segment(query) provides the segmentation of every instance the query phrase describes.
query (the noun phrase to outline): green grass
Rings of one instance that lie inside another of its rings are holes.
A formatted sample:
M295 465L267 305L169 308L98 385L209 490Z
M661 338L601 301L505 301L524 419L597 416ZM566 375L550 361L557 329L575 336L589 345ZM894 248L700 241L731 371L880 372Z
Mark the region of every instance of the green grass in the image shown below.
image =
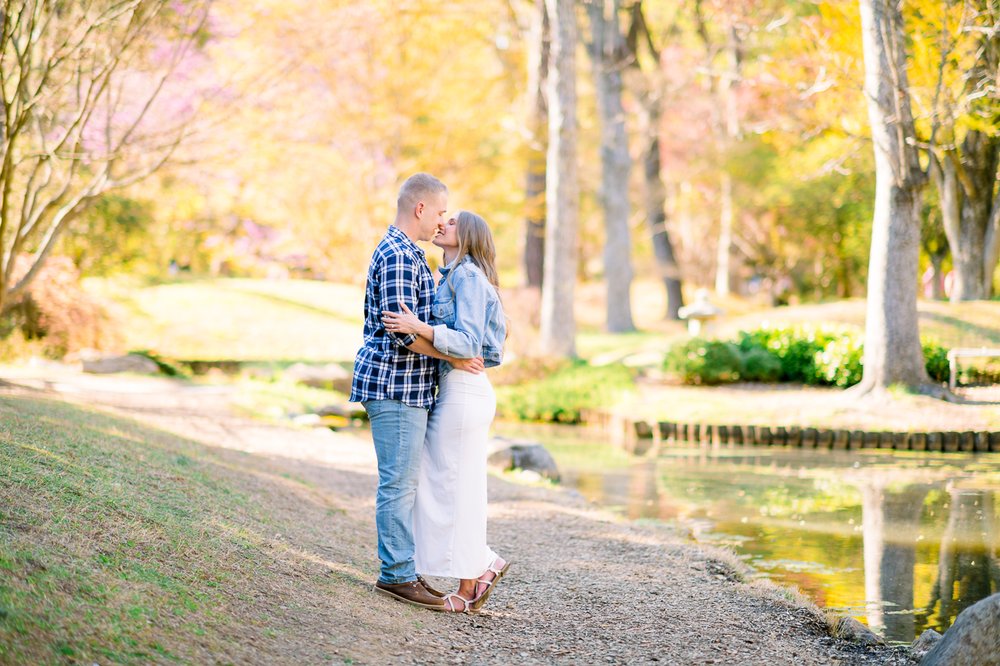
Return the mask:
M226 634L236 622L260 621L252 607L233 608L232 593L248 585L266 589L274 568L273 556L263 545L278 528L259 506L259 500L227 481L226 472L200 445L138 424L58 402L17 397L0 397L0 663L108 663L197 662L205 657L198 649L225 655Z
M168 359L191 360L278 360L351 361L361 343L363 288L308 280L207 279L148 286L123 281L90 279L86 288L112 302L124 327L125 346L130 349L148 349Z

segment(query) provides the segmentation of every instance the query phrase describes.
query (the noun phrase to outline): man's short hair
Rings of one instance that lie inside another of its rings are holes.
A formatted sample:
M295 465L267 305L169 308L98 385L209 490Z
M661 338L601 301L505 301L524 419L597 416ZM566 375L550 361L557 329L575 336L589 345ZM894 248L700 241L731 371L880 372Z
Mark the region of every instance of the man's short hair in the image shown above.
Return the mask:
M411 212L417 203L435 194L448 192L447 188L438 178L426 173L418 173L409 177L400 188L397 201L397 211Z

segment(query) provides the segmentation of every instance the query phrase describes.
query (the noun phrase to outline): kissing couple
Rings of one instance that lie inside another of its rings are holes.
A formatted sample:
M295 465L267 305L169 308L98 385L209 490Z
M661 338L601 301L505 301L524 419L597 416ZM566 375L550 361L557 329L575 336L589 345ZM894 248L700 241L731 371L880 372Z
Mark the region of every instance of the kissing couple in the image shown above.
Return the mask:
M378 463L376 518L380 572L374 591L413 605L443 612L479 612L511 565L487 546L487 509L486 464L489 430L496 411L496 397L485 370L501 363L508 325L499 296L495 246L490 228L482 217L464 210L448 218L448 189L438 178L420 172L406 179L398 193L396 218L375 250L368 270L365 299L364 344L356 355L350 400L363 405L369 417ZM436 284L419 241L430 241L444 252L440 281ZM459 578L457 591L444 594L427 584L424 576Z

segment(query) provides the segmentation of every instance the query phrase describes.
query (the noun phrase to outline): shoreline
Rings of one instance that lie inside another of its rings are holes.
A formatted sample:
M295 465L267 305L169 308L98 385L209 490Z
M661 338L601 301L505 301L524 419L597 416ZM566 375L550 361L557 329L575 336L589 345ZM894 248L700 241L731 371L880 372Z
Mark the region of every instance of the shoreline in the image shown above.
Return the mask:
M743 582L749 567L724 551L688 543L669 526L633 523L562 489L528 486L490 474L490 544L514 565L480 615L454 615L417 610L369 592L377 572L374 543L374 455L362 435L264 425L232 415L224 392L213 394L160 379L66 376L50 382L42 397L73 402L109 411L199 442L225 463L275 483L294 478L299 493L323 498L324 509L275 498L265 507L289 525L281 537L287 548L326 569L337 592L314 600L309 615L335 622L324 644L342 663L510 663L615 663L866 664L912 664L904 650L852 643L831 637L822 611L790 590L766 580ZM290 635L283 663L314 663L316 647Z

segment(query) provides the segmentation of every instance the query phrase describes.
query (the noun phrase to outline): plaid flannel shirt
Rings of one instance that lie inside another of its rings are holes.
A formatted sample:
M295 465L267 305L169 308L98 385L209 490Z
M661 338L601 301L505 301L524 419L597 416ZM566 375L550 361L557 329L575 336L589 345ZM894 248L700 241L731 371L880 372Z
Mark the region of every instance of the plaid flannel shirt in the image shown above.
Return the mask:
M435 288L434 281L423 251L403 232L391 225L386 234L375 250L368 270L364 311L364 344L356 355L350 401L359 402L370 400L395 399L412 406L430 408L433 404L437 381L437 360L431 357L415 353L406 348L418 338L415 334L401 335L387 332L380 317L383 311L401 312L400 303L405 303L415 315L425 322L430 320Z

